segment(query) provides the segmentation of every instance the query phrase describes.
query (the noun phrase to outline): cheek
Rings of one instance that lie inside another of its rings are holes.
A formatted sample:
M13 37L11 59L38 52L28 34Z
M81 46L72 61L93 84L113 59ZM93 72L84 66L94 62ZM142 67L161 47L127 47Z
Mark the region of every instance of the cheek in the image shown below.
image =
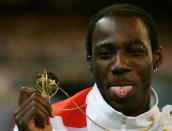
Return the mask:
M142 75L141 79L142 77L142 82L144 83L142 83L144 86L149 88L151 86L152 76L152 66L148 66L146 67L145 65L145 71L144 69L145 73Z
M99 90L104 98L106 99L107 90L106 90L105 86L107 82L106 82L108 78L107 75L108 77L109 69L109 63L107 62L97 61L95 60L93 64L93 78L99 88Z
M150 59L147 59L143 61L138 62L140 63L136 63L134 64L133 62L134 67L132 68L136 69L137 74L140 80L138 81L140 81L140 85L144 86L145 88L148 87L146 88L150 87L152 79L153 69L153 65Z
M95 76L104 76L108 71L108 65L109 63L104 61L98 60L94 60L95 62L93 64L93 72Z
M97 84L99 83L103 84L106 79L106 77L109 71L109 63L104 61L96 60L94 60L93 67L93 75L94 79Z

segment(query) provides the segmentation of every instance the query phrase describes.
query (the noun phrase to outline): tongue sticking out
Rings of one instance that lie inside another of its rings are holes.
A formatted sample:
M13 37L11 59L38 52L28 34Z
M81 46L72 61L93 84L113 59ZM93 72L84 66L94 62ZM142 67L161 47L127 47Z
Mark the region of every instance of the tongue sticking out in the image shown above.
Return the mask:
M132 89L134 87L130 86L121 86L123 87L119 86L113 86L112 88L111 86L111 91L117 96L120 98L124 98L128 95L126 94L130 94L129 93Z

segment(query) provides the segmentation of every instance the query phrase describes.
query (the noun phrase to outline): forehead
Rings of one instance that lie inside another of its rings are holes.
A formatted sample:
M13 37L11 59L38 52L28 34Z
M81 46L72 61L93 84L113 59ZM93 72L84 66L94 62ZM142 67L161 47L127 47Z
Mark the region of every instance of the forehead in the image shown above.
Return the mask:
M93 33L93 46L94 44L105 43L110 43L114 42L119 43L124 43L128 41L137 40L141 40L145 42L147 47L151 48L150 41L147 28L146 27L142 20L140 18L136 17L114 16L116 17L105 17L100 19L96 24L95 29Z

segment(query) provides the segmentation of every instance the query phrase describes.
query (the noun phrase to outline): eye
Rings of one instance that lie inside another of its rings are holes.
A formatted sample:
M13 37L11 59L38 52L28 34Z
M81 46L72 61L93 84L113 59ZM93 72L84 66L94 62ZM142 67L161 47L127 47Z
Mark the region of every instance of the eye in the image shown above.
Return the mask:
M134 56L139 56L143 55L144 51L142 48L131 48L133 49L128 49L128 51L127 51L129 55Z
M142 40L135 40L133 41L134 40L127 42L126 52L131 56L135 57L139 56L144 55L145 52L146 54L146 49L144 45L145 45Z
M107 59L111 58L113 54L112 51L111 51L107 49L99 49L101 50L97 50L96 55L98 58L103 59Z

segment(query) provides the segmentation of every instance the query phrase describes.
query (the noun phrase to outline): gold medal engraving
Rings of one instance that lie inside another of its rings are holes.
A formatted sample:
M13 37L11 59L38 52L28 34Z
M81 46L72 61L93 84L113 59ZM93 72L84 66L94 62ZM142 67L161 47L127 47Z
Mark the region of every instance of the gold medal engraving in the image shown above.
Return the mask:
M44 69L43 73L38 74L38 76L36 80L34 85L34 89L35 89L39 92L40 92L43 97L47 97L50 98L56 94L59 88L59 82L57 81L57 77L52 73L48 72Z

